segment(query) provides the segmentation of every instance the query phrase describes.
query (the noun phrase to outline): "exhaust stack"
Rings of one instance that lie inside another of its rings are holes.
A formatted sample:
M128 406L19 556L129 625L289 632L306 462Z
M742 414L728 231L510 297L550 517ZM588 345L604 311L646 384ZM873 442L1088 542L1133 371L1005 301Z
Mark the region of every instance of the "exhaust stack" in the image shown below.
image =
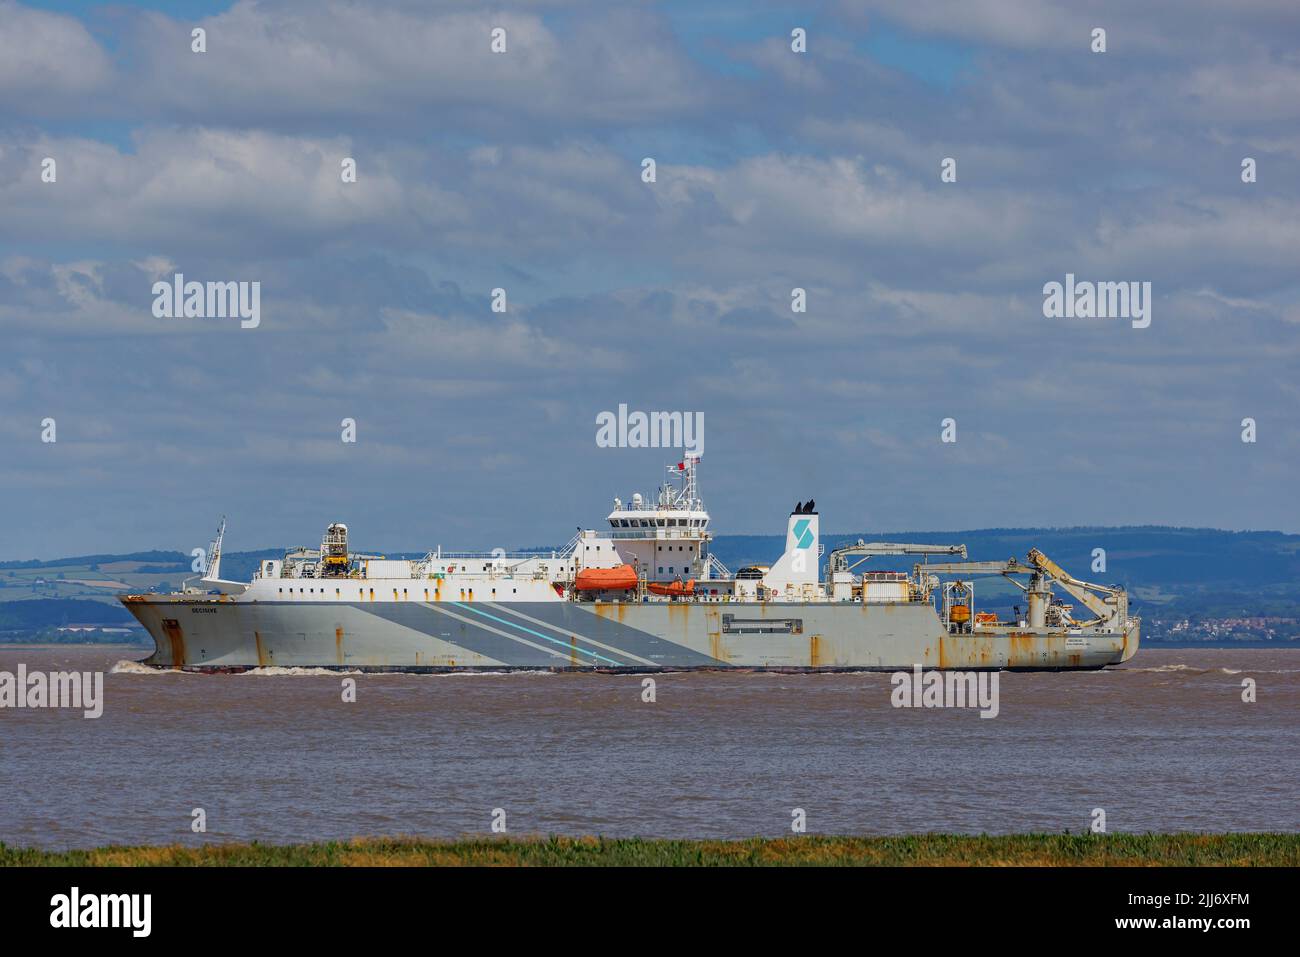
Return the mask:
M785 552L763 579L765 587L781 597L802 597L805 585L817 586L819 569L819 515L813 508L815 503L811 500L805 504L799 504L789 516Z

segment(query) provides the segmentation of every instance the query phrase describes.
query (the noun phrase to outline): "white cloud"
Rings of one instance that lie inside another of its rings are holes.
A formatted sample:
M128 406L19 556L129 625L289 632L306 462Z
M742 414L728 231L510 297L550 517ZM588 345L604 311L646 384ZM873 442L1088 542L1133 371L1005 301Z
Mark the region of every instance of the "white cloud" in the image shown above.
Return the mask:
M15 111L43 115L51 111L62 111L75 103L74 98L94 91L111 78L112 68L107 55L78 19L72 17L30 8L8 0L0 0L0 104Z

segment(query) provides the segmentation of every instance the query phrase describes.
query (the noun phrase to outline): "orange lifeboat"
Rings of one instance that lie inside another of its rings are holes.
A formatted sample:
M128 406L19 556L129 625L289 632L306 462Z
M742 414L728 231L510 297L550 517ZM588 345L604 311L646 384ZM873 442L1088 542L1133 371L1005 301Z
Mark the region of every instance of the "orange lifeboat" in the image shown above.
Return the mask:
M576 575L573 586L576 591L628 590L637 586L637 572L629 563L612 568L598 568L584 569Z
M647 589L653 594L679 597L692 594L695 588L694 578L684 583L679 579L677 579L669 583L652 582L647 584Z

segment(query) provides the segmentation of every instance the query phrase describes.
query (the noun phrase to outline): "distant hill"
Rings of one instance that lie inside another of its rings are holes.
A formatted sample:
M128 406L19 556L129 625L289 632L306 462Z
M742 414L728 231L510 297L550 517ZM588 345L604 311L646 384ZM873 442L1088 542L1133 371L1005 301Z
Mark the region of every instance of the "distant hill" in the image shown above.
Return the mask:
M118 603L72 598L66 599L36 599L17 601L0 601L0 643L75 644L140 644L149 640L147 634L130 613Z
M1121 584L1129 590L1134 611L1144 617L1144 630L1149 638L1214 636L1241 639L1300 638L1300 536L1270 531L1240 531L1136 525L1132 527L1010 528L892 533L824 533L821 539L827 553L838 545L858 540L967 545L970 560L1004 560L1038 547L1077 577L1105 584ZM126 615L113 598L113 580L140 591L171 589L190 576L190 556L177 551L151 551L117 555L83 555L63 559L0 562L0 629L60 626L90 613L84 606L96 605L107 610L95 620L113 622ZM784 549L782 535L720 535L713 541L713 553L733 571L750 564L772 564ZM226 580L247 581L264 559L283 557L282 547L224 554L220 573ZM995 576L976 583L976 605L1005 612L1021 599L1018 589ZM866 566L876 570L910 570L914 557L872 559ZM1105 550L1105 570L1094 571L1094 549ZM392 558L422 555L363 548Z
M1139 527L1097 528L986 529L963 531L928 531L897 533L822 534L826 552L839 545L857 540L967 545L971 560L989 561L1024 556L1031 547L1038 547L1077 577L1133 587L1210 585L1227 583L1250 586L1300 582L1300 536L1274 532L1233 532L1220 530L1149 526ZM729 567L758 563L771 563L783 551L783 535L745 536L726 535L716 538L712 551ZM1092 573L1093 549L1105 549L1106 571ZM890 559L872 559L872 568L890 568ZM912 558L891 560L894 566L911 569Z
M841 544L858 540L967 545L970 560L991 561L1024 556L1031 546L1039 548L1076 577L1102 584L1120 584L1129 591L1132 612L1143 617L1143 633L1148 640L1235 641L1300 641L1300 536L1268 531L1234 532L1210 529L1144 526L972 530L955 532L929 531L894 533L822 534L826 553ZM718 536L712 550L732 571L747 564L769 564L783 551L783 536ZM976 583L976 606L1005 614L1022 601L1019 590L1003 578L984 578ZM910 571L916 558L872 558L864 568ZM1105 571L1094 571L1093 549L1105 550Z
M99 625L119 627L136 624L135 619L121 604L79 599L38 599L35 600L0 602L0 632L18 632L38 630L42 628L72 625Z
M1094 548L1106 549L1106 571L1101 580L1142 586L1238 584L1245 585L1281 584L1300 581L1300 536L1270 531L1235 532L1211 529L1152 526L1125 527L1007 528L946 531L822 533L826 552L840 544L857 540L949 544L966 543L972 560L995 560L1024 555L1030 547L1038 547L1079 577L1090 577ZM159 572L172 577L189 571L191 556L180 552L159 550L126 554L96 554L57 559L0 562L0 570L53 569L132 562L142 563L135 573ZM712 550L729 567L773 563L783 549L782 535L720 535L714 540ZM225 553L221 577L247 581L262 560L283 557L284 547ZM417 553L364 549L391 557L420 557ZM910 568L911 559L901 559L894 564ZM884 567L884 559L872 559L873 567Z
M95 554L48 560L24 560L0 562L0 570L23 569L54 568L69 566L87 566L120 562L140 562L189 566L191 560L188 555L173 551L149 551L124 554Z

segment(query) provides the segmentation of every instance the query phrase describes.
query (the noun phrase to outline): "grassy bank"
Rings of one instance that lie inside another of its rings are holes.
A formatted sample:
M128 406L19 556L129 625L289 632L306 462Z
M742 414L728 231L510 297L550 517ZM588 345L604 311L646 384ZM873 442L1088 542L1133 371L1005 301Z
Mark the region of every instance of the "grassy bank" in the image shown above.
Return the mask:
M1245 833L1241 834L1048 835L966 836L936 834L901 837L802 837L732 841L577 838L479 839L452 841L423 841L412 839L371 839L298 845L218 844L200 846L108 847L84 851L51 852L0 845L0 866L659 866L863 865L868 866L1300 866L1300 834Z

